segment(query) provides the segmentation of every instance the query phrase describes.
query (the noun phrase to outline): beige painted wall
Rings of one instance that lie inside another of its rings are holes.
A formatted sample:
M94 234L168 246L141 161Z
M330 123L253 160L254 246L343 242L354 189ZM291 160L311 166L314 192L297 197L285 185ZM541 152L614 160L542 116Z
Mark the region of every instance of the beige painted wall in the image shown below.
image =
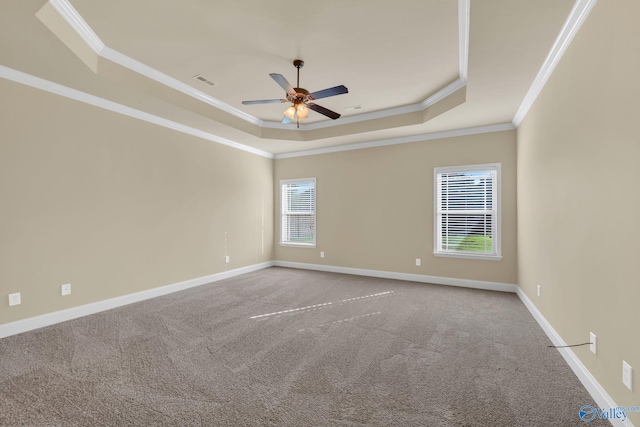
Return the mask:
M0 324L271 260L273 244L273 160L254 155L41 91L0 79L0 216ZM11 292L22 292L22 305L9 307L6 295ZM72 295L60 297L60 284L72 283ZM224 254L230 255L230 263L225 265Z
M280 226L277 212L275 228L276 237L275 256L278 260L466 279L515 284L516 280L516 131L501 132L326 154L275 160L275 204L279 207L280 199L278 190L279 180L312 177L317 177L317 248L286 247L278 245ZM433 256L434 187L433 177L434 167L482 163L502 163L502 245L503 259L498 261L458 259ZM415 258L423 259L420 267L415 266ZM320 258L320 251L325 251L325 258Z
M565 341L570 344L588 342L590 330L598 337L598 355L592 354L587 347L576 348L575 353L619 405L640 405L640 282L638 271L640 232L640 180L639 176L640 142L637 124L639 110L640 28L636 19L640 16L640 3L636 0L599 1L518 130L518 224L519 284ZM621 384L623 358L634 367L634 393ZM536 285L542 285L542 297L536 297ZM640 425L640 413L631 418L635 425Z

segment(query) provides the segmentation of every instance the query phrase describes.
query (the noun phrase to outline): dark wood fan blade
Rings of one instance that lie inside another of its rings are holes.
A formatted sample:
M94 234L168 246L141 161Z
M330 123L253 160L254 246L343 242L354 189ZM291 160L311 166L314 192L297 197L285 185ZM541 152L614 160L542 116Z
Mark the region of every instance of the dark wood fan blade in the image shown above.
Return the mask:
M296 92L286 79L285 77L279 74L275 73L271 73L270 75L285 91L289 94L296 94Z
M342 85L314 92L310 94L310 97L315 100L315 99L319 99L338 95L348 93L348 89L343 85Z
M306 105L308 106L308 108L326 116L334 120L338 119L341 115L333 111L319 105L310 103Z
M266 100L262 100L242 101L243 106L244 105L263 104L280 103L287 102L287 100L285 99L270 99Z

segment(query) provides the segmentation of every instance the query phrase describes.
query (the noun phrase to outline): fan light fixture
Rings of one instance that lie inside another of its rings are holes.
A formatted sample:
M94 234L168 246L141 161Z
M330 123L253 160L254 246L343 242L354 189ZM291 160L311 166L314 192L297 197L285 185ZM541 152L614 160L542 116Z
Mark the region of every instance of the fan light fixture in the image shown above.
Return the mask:
M297 103L293 106L291 106L283 113L286 117L293 121L307 119L309 110L303 103Z

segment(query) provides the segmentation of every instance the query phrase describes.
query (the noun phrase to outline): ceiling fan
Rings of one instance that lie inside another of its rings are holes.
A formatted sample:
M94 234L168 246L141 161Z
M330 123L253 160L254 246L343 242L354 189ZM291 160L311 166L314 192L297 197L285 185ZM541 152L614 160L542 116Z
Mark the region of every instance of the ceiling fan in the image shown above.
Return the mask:
M313 101L319 99L338 95L348 93L348 89L343 85L338 86L310 93L305 89L300 87L299 79L300 71L304 64L303 60L295 59L292 64L297 68L297 87L292 87L283 75L275 73L269 74L286 92L286 99L276 99L245 101L241 103L245 105L290 102L293 104L284 113L284 117L282 123L292 123L294 120L299 128L299 121L303 119L307 118L309 108L334 120L339 118L341 115L333 111L312 102Z

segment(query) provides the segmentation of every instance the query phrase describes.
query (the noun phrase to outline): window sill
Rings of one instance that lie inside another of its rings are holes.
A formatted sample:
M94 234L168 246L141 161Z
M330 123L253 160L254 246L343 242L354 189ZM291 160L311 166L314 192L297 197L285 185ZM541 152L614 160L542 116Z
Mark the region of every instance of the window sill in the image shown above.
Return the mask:
M434 252L433 254L438 257L458 258L463 259L487 260L494 261L501 261L503 256L497 255L490 255L482 254L476 255L465 253Z
M311 248L315 248L317 244L313 243L299 243L283 242L279 242L280 246L293 247Z

